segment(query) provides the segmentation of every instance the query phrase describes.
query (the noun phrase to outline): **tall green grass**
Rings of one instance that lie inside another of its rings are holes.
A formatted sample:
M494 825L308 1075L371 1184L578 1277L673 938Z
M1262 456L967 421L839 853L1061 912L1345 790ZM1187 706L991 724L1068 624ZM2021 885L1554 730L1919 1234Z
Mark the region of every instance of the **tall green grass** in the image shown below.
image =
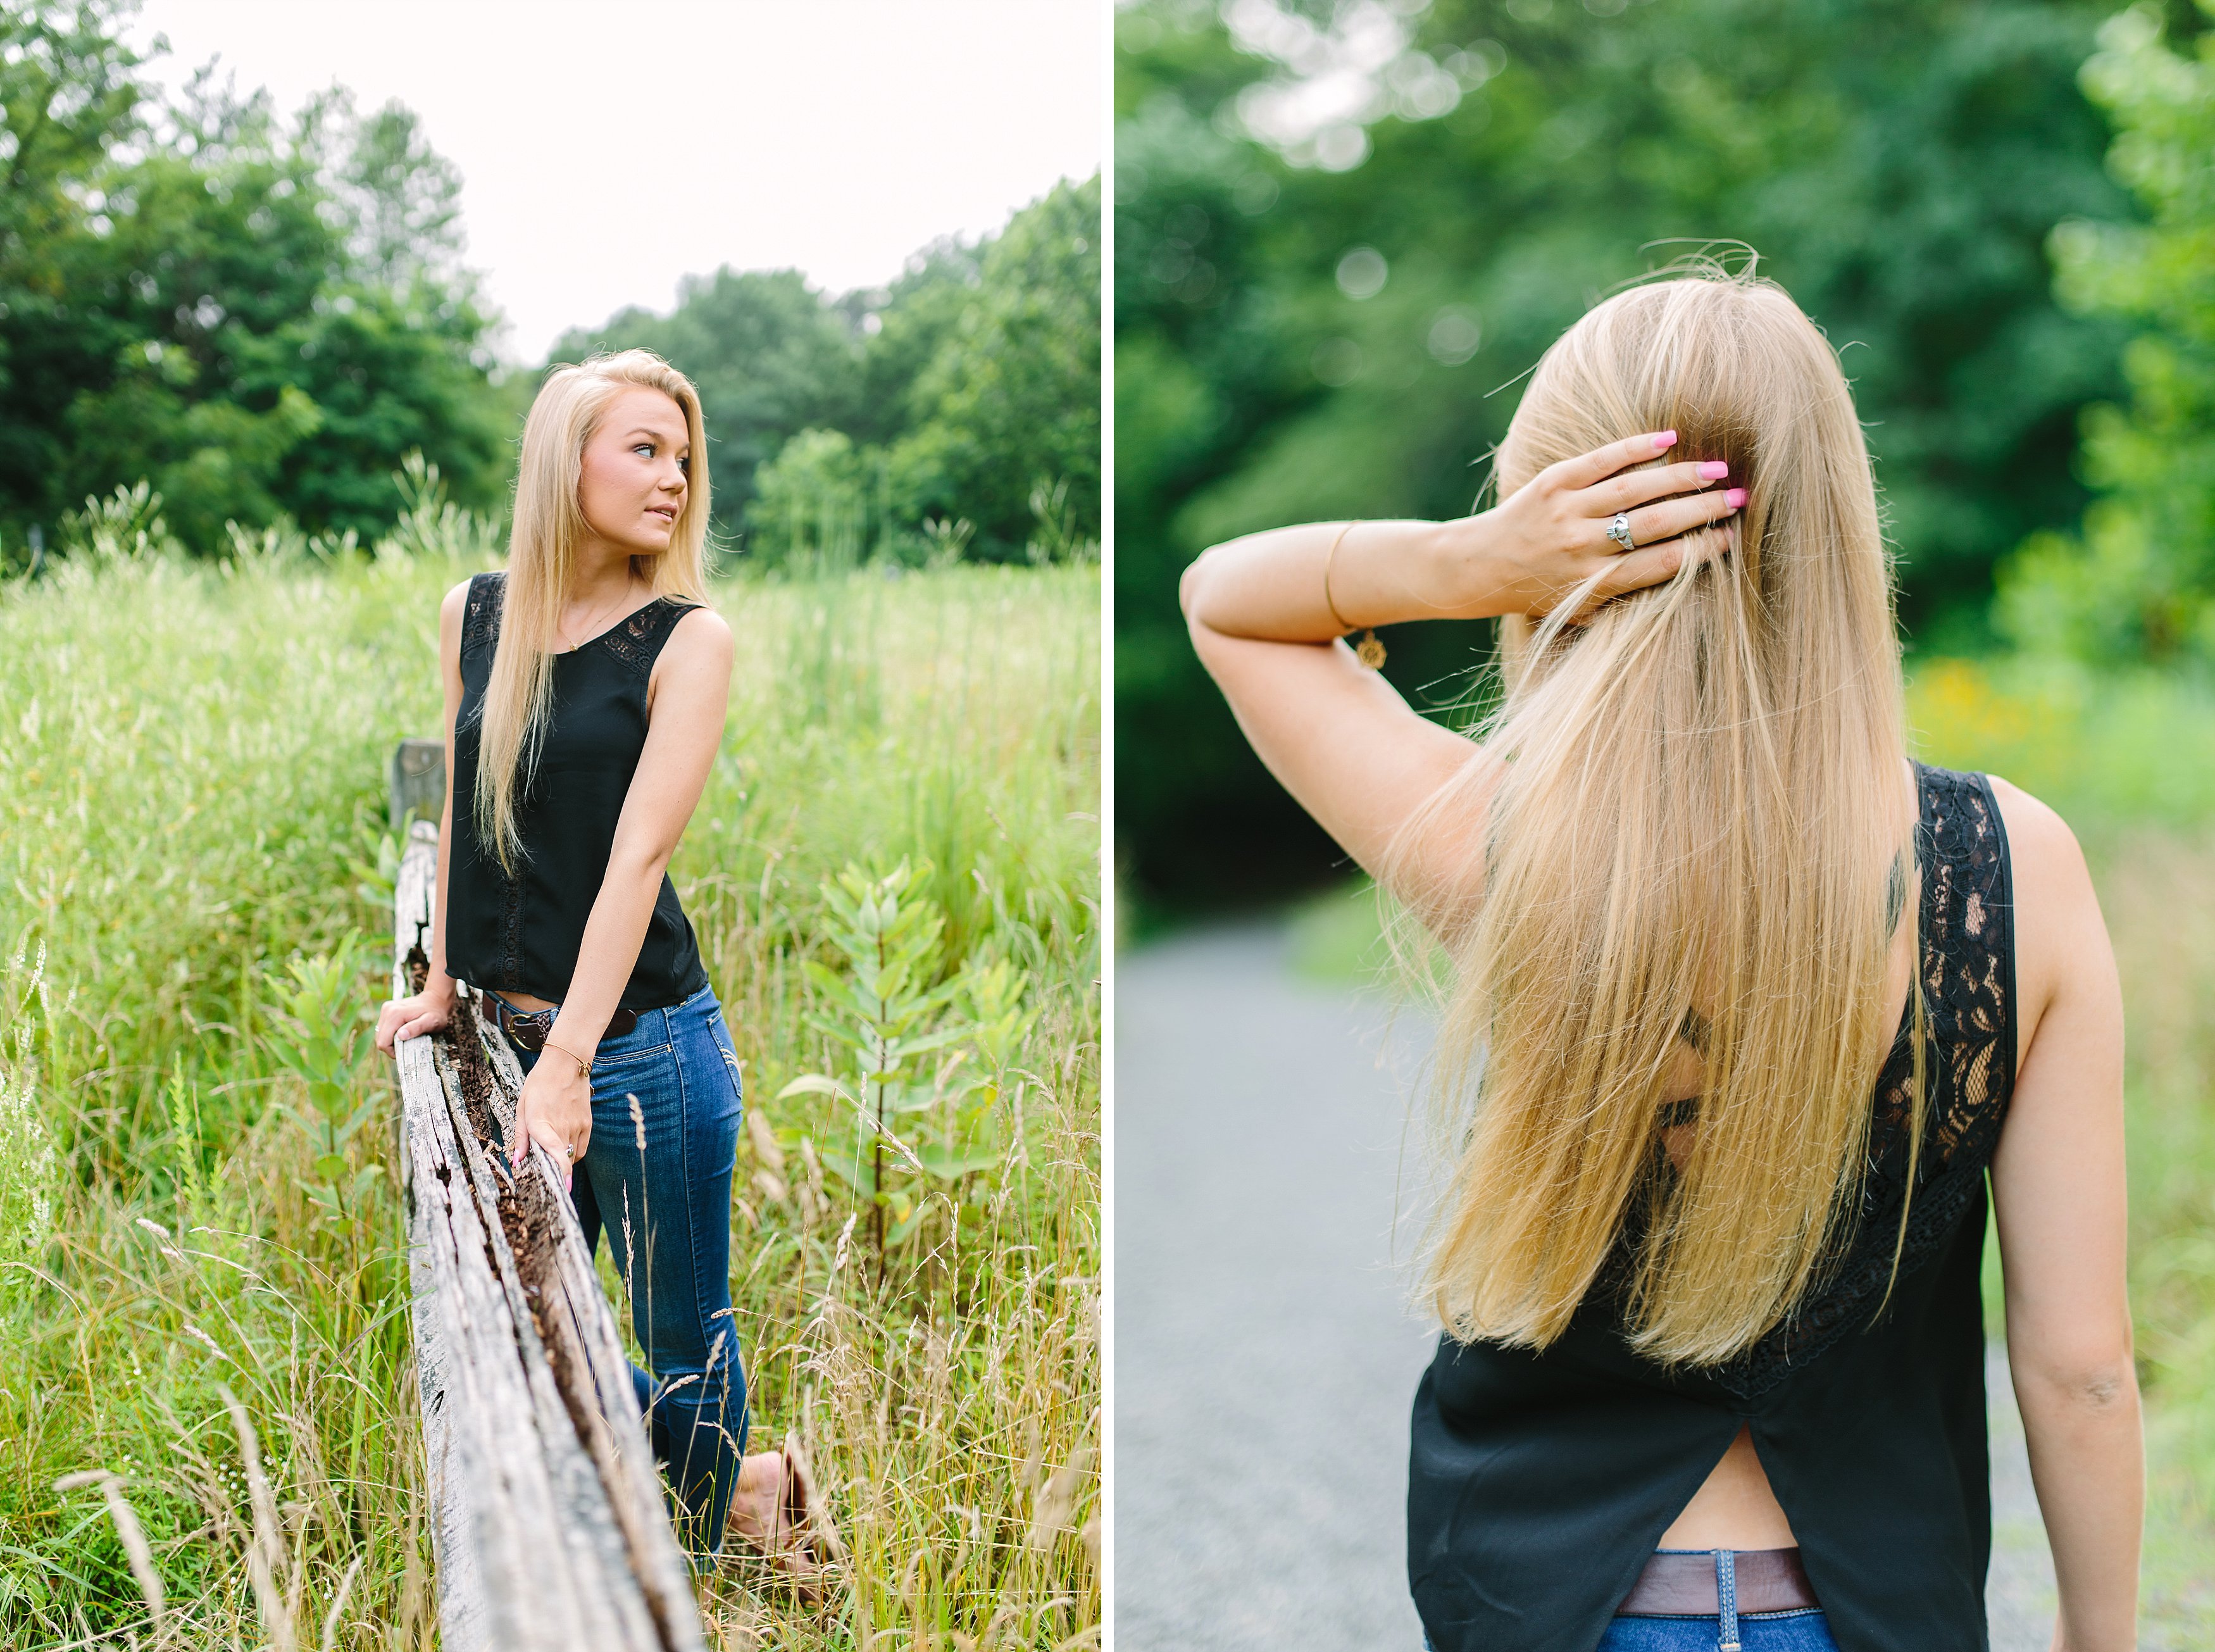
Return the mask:
M340 1019L373 1013L390 925L383 770L398 738L437 731L436 610L441 592L488 562L482 525L424 510L375 556L273 537L216 565L189 565L148 543L88 546L35 585L0 589L0 1646L262 1646L270 1637L249 1579L256 1488L226 1391L240 1402L281 1538L274 1583L303 1644L413 1649L434 1643L436 1619L387 1069L372 1057L352 1083L377 1113L347 1144L343 1209L286 1017L314 1013L290 961L334 959L359 982ZM739 652L726 747L673 869L733 1032L756 1130L741 1146L733 1268L759 1440L808 1439L850 1559L820 1604L737 1562L703 1588L715 1645L1053 1647L1096 1639L1099 1407L1098 575L1093 569L956 570L723 589ZM859 1201L817 1151L851 1125L845 1102L786 1086L843 1059L827 987L852 966L831 941L824 889L843 871L887 873L904 859L923 872L911 890L939 918L931 978L1020 972L1028 1026L991 1075L993 1163L962 1175L876 1267ZM135 1526L163 1606L158 1631L126 1532ZM66 1477L103 1469L120 1477L120 1520L99 1487Z

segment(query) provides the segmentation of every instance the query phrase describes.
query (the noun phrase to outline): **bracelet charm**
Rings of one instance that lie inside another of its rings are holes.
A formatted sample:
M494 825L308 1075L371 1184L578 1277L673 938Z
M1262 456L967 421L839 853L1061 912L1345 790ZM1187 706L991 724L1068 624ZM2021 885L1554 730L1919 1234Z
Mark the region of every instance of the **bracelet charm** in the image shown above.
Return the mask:
M1342 525L1326 556L1322 583L1326 605L1342 634L1349 634L1357 628L1346 622L1337 609L1330 591L1330 573L1340 545L1355 524L1349 522ZM1363 628L1363 635L1354 648L1356 659L1365 668L1373 671L1381 669L1386 659L1386 649L1372 628Z

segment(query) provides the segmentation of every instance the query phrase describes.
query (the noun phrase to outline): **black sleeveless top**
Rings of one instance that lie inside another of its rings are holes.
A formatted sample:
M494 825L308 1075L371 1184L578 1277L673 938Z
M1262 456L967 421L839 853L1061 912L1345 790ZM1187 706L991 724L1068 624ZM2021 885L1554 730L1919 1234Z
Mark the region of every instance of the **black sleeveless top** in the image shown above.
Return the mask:
M561 1001L569 990L588 916L606 873L617 826L647 734L647 687L652 667L678 619L696 604L661 597L573 651L554 655L551 710L531 783L518 800L516 815L522 851L511 877L478 837L474 809L481 735L479 722L498 635L506 576L493 572L474 576L468 590L460 653L463 692L455 729L454 797L445 934L447 970L474 986ZM692 927L666 873L641 947L618 1004L633 1010L675 1005L708 985Z
M2016 1051L2012 891L2003 823L1987 778L1918 765L1922 987L1929 1010L1927 1123L1897 1279L1885 1301L1906 1184L1911 1041L1906 1017L1875 1087L1868 1170L1859 1221L1809 1297L1753 1347L1722 1366L1668 1372L1629 1348L1621 1308L1633 1237L1625 1237L1567 1332L1544 1352L1444 1339L1414 1401L1408 1514L1410 1588L1439 1652L1592 1652L1656 1544L1746 1423L1800 1546L1806 1569L1842 1652L1984 1652L1990 1515L1980 1272L1986 1213L1985 1173L2012 1089Z

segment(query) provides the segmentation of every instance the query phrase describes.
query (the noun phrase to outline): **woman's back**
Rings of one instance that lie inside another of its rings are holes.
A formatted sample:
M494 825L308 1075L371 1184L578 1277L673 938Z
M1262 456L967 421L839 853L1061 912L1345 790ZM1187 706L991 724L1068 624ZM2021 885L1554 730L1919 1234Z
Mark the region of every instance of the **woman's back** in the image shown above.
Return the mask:
M1988 1530L1979 1276L1985 1226L1984 1173L2004 1118L2016 1062L2011 892L2004 827L1985 777L1919 767L1920 980L1928 1004L1927 1127L1919 1152L1912 1138L1913 1016L1904 1016L1871 1100L1870 1162L1858 1217L1811 1292L1785 1320L1727 1364L1671 1368L1633 1351L1624 1324L1641 1235L1635 1219L1568 1332L1543 1349L1446 1341L1417 1397L1409 1500L1411 1583L1440 1652L1457 1647L1589 1649L1657 1545L1745 1425L1802 1552L1804 1566L1843 1645L1863 1649L1979 1644ZM1674 1173L1659 1141L1649 1171L1658 1182ZM1881 1574L1862 1563L1877 1550L1890 1557Z

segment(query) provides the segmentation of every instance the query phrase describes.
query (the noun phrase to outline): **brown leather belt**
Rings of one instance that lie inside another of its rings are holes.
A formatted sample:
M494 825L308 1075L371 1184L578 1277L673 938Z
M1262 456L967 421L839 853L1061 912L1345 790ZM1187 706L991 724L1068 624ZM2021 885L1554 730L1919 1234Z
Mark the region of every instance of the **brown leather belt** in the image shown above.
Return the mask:
M1709 1551L1658 1551L1651 1556L1628 1596L1617 1609L1617 1616L1718 1616L1721 1611L1715 1557ZM1735 1553L1736 1611L1741 1614L1817 1608L1820 1606L1802 1566L1798 1547Z
M559 1007L529 1012L516 1011L500 998L487 992L482 995L491 1007L495 1023L521 1048L536 1053L543 1048L558 1011ZM638 1017L636 1012L619 1008L611 1015L602 1038L619 1037L635 1030Z

